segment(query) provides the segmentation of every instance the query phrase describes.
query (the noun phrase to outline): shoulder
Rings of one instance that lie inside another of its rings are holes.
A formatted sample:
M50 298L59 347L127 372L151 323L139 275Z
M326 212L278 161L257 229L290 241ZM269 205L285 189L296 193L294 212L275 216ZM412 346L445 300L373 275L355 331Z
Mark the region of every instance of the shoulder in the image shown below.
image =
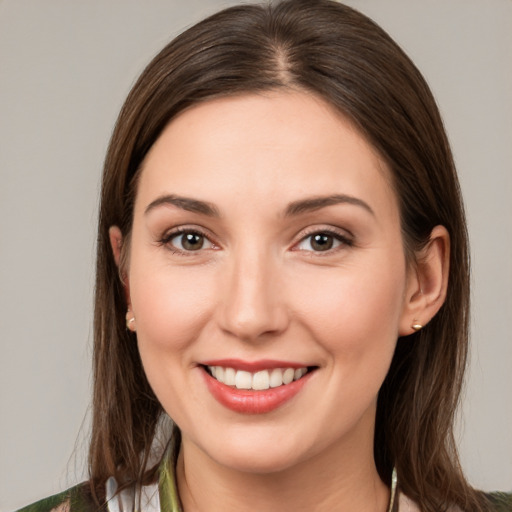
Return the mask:
M485 495L491 505L491 510L495 512L512 512L512 493L495 492L491 493L485 493ZM419 506L403 494L400 494L399 501L399 512L420 512ZM449 509L453 512L461 512L459 508L454 509Z
M494 492L486 494L486 496L493 505L493 509L497 512L512 512L512 493Z
M95 503L90 491L90 487L87 482L78 485L58 494L41 500L25 507L16 512L97 512L104 511L105 507L100 507Z

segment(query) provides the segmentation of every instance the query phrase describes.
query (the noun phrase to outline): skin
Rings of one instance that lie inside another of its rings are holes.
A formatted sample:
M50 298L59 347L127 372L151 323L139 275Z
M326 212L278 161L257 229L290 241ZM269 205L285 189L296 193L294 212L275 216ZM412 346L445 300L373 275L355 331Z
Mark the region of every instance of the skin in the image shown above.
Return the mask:
M145 158L138 188L125 282L132 322L146 374L161 404L182 430L183 441L177 468L178 489L186 511L328 511L339 510L386 511L390 492L378 477L372 455L377 394L389 367L398 337L412 333L412 323L426 324L442 304L447 288L449 241L445 228L436 227L426 249L413 267L405 261L397 198L390 184L390 172L372 146L341 116L316 96L292 91L218 99L195 106L178 116L166 128ZM201 361L231 357L247 361L272 359L296 362L317 368L301 391L282 407L266 414L242 414L229 410L214 399L205 383ZM343 202L288 215L284 213L294 201L336 195L350 196L363 203ZM210 203L219 215L211 216L166 203L147 208L164 195L182 196ZM202 249L184 251L182 234L171 236L177 227L205 234ZM119 263L123 239L115 225L110 231L114 256ZM333 248L323 251L312 244L312 233L325 233Z

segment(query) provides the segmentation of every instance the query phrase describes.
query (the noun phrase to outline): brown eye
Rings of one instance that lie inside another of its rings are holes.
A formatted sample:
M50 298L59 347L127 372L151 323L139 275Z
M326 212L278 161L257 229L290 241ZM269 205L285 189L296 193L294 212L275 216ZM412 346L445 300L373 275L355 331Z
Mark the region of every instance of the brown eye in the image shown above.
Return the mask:
M302 251L317 252L327 252L345 246L349 247L352 245L352 241L348 238L338 233L326 231L318 231L303 238L295 248Z
M212 246L211 242L202 234L194 231L185 231L187 232L182 232L173 236L169 240L169 244L175 248L181 251L187 252L198 251L207 248L211 248Z
M202 248L204 243L204 237L195 233L188 233L181 236L181 241L182 247L186 250L195 251L193 250L198 250Z
M315 251L324 251L328 250L332 248L334 244L334 237L331 235L323 233L318 233L310 237L310 242L311 248Z

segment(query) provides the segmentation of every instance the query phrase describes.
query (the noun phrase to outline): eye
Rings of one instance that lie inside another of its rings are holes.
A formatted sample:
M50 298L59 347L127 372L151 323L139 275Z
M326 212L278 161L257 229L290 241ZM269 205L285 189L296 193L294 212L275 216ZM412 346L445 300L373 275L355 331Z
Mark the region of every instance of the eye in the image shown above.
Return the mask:
M191 230L184 230L177 233L171 233L164 242L170 245L179 251L186 252L191 252L198 251L202 249L206 249L213 248L213 245L208 238L199 232Z
M350 240L340 234L327 231L322 231L313 233L303 238L296 247L298 250L320 252L325 252L339 247L343 245L351 245Z

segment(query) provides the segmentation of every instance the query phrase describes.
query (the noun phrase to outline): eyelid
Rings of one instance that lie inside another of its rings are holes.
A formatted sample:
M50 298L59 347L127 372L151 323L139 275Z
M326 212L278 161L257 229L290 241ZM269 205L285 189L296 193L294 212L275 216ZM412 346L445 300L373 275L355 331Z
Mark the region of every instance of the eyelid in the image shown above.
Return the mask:
M187 256L196 255L207 250L217 250L221 248L209 231L196 225L180 225L166 231L159 237L158 244L164 246L168 246L172 252ZM297 246L308 238L316 234L324 234L332 236L340 242L341 246L349 247L354 245L354 235L345 229L341 229L333 226L320 226L312 226L305 229L297 235L296 240L292 245L291 250L316 253L317 256L331 254L340 248L339 246L323 251L316 251L303 249L299 249ZM182 250L174 246L170 246L170 243L173 238L186 233L194 233L204 237L212 246L205 249L202 248L196 251L192 251Z
M344 229L337 228L332 226L313 226L308 228L307 228L298 235L298 240L292 245L292 250L310 252L320 256L330 254L338 250L340 246L335 247L324 251L316 251L303 249L299 249L297 246L315 234L323 234L333 236L336 240L340 242L341 246L350 247L354 245L354 238L353 234Z
M185 225L172 228L164 232L164 234L159 237L158 244L162 246L167 246L173 253L188 256L196 255L205 251L203 250L219 249L219 245L214 241L212 236L206 229L196 226ZM205 249L202 248L196 251L191 251L183 250L170 244L172 239L182 234L186 234L187 233L191 233L199 235L205 238L212 246Z

